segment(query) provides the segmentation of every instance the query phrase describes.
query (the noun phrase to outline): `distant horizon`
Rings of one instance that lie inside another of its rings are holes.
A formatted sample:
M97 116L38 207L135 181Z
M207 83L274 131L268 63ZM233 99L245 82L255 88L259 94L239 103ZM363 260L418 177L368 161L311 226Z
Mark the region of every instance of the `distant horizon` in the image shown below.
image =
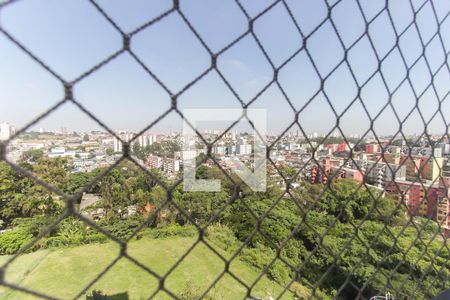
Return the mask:
M412 67L413 62L424 50L420 38L431 39L436 24L418 20L420 32L412 26L406 30L411 15L409 6L396 1L390 4L395 23L393 28L385 12L366 29L362 14L372 17L378 13L377 1L363 1L362 12L350 2L344 0L333 8L332 18L342 40L342 46L330 21L320 23L328 14L326 5L321 1L286 1L304 34L321 25L307 40L306 49L302 50L303 38L289 19L286 9L279 3L254 22L254 33L261 45L249 33L217 57L217 70L211 69L185 90L192 81L211 66L211 56L178 14L171 14L133 36L129 44L133 52L170 92L166 91L126 50L73 86L73 98L109 128L128 128L133 131L140 131L171 108L171 94L177 95L177 108L181 111L187 108L240 108L257 96L248 108L267 108L267 130L279 134L290 125L299 111L298 120L306 132L329 132L337 123L336 116L345 112L339 119L339 126L345 133L362 134L372 127L377 134L386 135L397 130L400 120L405 135L425 131L424 122L429 123L428 132L446 132L450 116L450 100L446 99L448 87L448 70L439 66L446 61L446 53L442 53L437 36L432 39L423 57ZM45 6L33 1L20 1L2 10L1 26L66 81L71 81L123 47L122 37L89 2L72 2L49 0ZM64 99L64 86L5 36L0 33L0 91L0 120L13 124L20 129ZM181 9L213 53L217 53L248 30L248 19L234 1L216 1L207 3L193 2ZM130 32L146 22L150 14L155 16L171 7L172 1L115 2L102 0L99 4L125 32ZM56 128L69 123L72 131L86 131L100 127L88 115L68 100L38 123L37 127ZM153 128L157 132L168 132L182 127L181 118L173 110ZM265 1L244 1L242 5L254 17L266 7ZM275 69L295 53L294 57L277 72L277 82L273 81ZM425 7L420 14L424 18L434 19L431 10ZM406 31L396 46L395 30L399 32ZM341 63L346 52L347 63ZM261 51L262 46L271 61ZM322 85L319 78L326 78Z
M94 132L109 133L109 131L103 128L102 129L80 130L72 130L65 126L54 129L50 128L43 128L43 127L35 129L30 129L23 132L24 134L29 133L54 133L63 134L61 129L64 127L67 131L66 134L75 134L73 133L81 134L85 133L86 134ZM174 134L182 134L182 129L177 130L167 131L166 132L162 131L146 130L143 134L165 135ZM338 132L336 135L336 131L331 133L317 132L306 132L307 135L318 135L314 138L324 137L326 134L330 137L345 137ZM135 134L141 132L123 128L119 129L110 129L116 133L123 132ZM221 134L224 129L216 128L208 128L208 134ZM345 134L346 138L361 138L363 134L353 133ZM450 134L446 132L442 133L427 133L431 136L445 136ZM377 134L377 137L381 137L386 138L394 136L394 132L390 134ZM405 137L417 137L422 135L424 133L415 133L411 134L405 134ZM286 131L285 136L290 135L296 135L296 130ZM268 131L266 136L280 136L278 134ZM369 133L363 138L375 138L373 133ZM252 132L236 130L237 134L246 133L250 133ZM305 136L303 134L299 129L298 134L300 138ZM397 134L395 139L403 139L402 135ZM205 133L205 129L198 130L201 134ZM7 123L17 130L17 128L12 124ZM39 132L42 128L44 132ZM220 133L213 133L217 131Z

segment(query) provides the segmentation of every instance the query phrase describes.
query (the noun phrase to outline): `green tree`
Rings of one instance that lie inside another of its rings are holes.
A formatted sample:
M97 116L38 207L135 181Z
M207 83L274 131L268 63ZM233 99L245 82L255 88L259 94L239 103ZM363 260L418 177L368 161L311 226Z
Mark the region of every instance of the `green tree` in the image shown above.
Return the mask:
M78 172L76 173L72 173L68 175L68 180L65 192L69 194L74 194L76 191L81 189L89 183L93 181L95 177L97 172Z
M210 219L219 208L223 207L229 196L225 191L212 193L208 192L184 192L179 189L174 193L174 200L183 210L187 212L191 220L199 224L203 224L209 221ZM183 225L192 222L185 215L180 213L177 218L178 222Z
M24 151L22 154L21 160L24 161L28 161L35 162L44 156L43 150L39 149L32 149L30 150Z
M66 189L67 185L68 176L73 167L71 159L67 158L41 158L33 167L33 171L35 176L57 188L62 190Z
M108 156L110 156L114 154L114 152L113 148L110 148L110 147L106 149L105 152Z
M36 184L27 177L17 172L11 168L4 162L0 162L0 218L9 225L17 218L23 218L43 215L50 216L56 214L61 211L62 207L57 201L58 197L42 186ZM34 167L42 172L40 174L41 179L60 188L64 180L59 175L54 166L50 167L51 171L44 170L44 166L48 159L41 159ZM55 181L50 180L51 176L49 173L55 174Z
M125 179L122 173L116 168L107 173L109 174L103 178L100 183L100 193L103 200L103 206L106 212L106 217L109 219L113 219L114 217L118 217L117 210L125 205L128 201L128 191L124 185Z

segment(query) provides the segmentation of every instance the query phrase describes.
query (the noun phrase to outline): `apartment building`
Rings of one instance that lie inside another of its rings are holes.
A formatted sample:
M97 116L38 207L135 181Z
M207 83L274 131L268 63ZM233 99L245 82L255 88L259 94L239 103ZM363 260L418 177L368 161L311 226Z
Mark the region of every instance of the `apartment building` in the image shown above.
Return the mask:
M7 140L15 133L15 131L14 127L7 123L0 123L0 141Z
M147 166L152 169L159 169L167 173L176 173L180 171L180 160L178 159L169 158L165 158L153 155L152 155L147 158Z
M424 181L420 182L396 180L387 184L385 191L389 194L393 196L397 203L402 198L403 198L408 210L408 214L416 216L421 216L436 219L438 216L438 204L448 201L449 194L447 189L443 182L437 183L438 184L428 181ZM443 211L440 214L440 218L442 218ZM445 209L442 204L441 210ZM447 208L447 214L448 212L448 206Z
M147 166L152 169L161 169L163 165L163 158L158 156L157 156L152 155L147 158Z

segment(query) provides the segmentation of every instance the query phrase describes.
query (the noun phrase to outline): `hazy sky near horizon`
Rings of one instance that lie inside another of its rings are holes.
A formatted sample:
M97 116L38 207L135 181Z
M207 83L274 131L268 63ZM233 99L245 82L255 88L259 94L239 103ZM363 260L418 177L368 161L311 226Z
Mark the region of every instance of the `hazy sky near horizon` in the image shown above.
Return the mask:
M65 79L71 81L122 47L122 37L87 0L22 0L3 9L0 14L0 25ZM400 118L404 119L417 102L414 93L424 95L417 103L427 122L440 106L435 91L441 100L450 88L450 75L448 65L437 71L444 62L450 63L450 16L442 23L440 31L445 50L438 36L432 37L439 30L429 1L417 15L416 26L411 26L399 40L398 47L381 63L381 69L362 89L360 95L372 117L376 115L388 100L389 95L406 76L406 68L401 58L403 54L408 67L424 53L434 75L432 87L426 88L433 79L423 56L409 72L413 88L405 81L393 95L392 103ZM126 52L74 86L74 97L91 112L112 129L141 130L169 108L171 101L169 95ZM172 92L176 93L210 66L210 56L177 13L173 13L137 34L131 39L131 49ZM20 128L63 98L63 88L60 82L31 59L0 32L0 122L7 122ZM396 37L385 10L369 27L367 33L348 53L349 70L346 64L341 65L324 83L324 90L339 115L357 95L358 88L352 76L352 72L360 86L378 69L377 54L381 59L396 44ZM180 1L180 8L213 52L219 51L248 29L248 20L233 0ZM252 36L248 35L218 57L217 66L244 102L248 102L273 79L273 70ZM254 31L275 66L279 66L302 46L303 38L292 23L283 4L279 3L254 23ZM320 89L319 77L304 49L279 72L279 82L297 111ZM179 108L239 108L240 104L214 70L178 98ZM98 4L125 32L129 32L169 9L173 1L140 1L99 0ZM325 77L344 58L344 50L328 20L307 41L307 47L321 76ZM276 84L272 84L250 107L267 109L269 132L280 133L294 120L294 113ZM365 22L355 0L343 0L332 9L331 15L346 47L352 45L365 31ZM34 126L48 129L91 130L100 127L70 102ZM311 103L300 115L299 120L305 131L326 133L334 127L336 119L323 93L319 93ZM320 0L287 0L288 4L304 35L308 35L328 14L326 2ZM369 119L358 100L340 119L340 125L346 134L363 133L370 127ZM415 17L408 0L388 1L396 32L402 32ZM398 122L389 106L374 123L374 130L380 134L395 133L398 128ZM182 129L181 119L173 112L151 130L157 132ZM365 18L370 20L382 10L385 0L360 0ZM425 126L415 109L403 126L405 133L423 132ZM244 0L242 4L252 18L274 1ZM432 0L440 23L450 9L450 0ZM432 133L446 132L445 122L439 114L432 119L428 130ZM446 99L441 106L446 122L450 122L450 99ZM424 0L413 0L414 10L418 9ZM426 43L431 39L424 52L420 38ZM370 45L369 36L375 45L375 54ZM384 87L383 80L387 83L389 91Z

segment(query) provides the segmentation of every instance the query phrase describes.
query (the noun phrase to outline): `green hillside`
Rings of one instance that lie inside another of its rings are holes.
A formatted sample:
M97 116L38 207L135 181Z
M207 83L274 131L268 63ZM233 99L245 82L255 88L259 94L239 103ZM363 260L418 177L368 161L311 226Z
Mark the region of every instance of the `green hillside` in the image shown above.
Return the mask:
M52 296L65 299L73 298L119 255L119 248L115 243L110 242L105 244L93 244L70 248L43 250L21 256L8 267L6 274L6 280L26 288L44 292ZM198 244L179 266L168 276L165 286L178 295L186 299L191 299L193 295L201 295L223 270L224 264L221 259L203 244ZM100 290L108 295L117 295L113 299L147 299L157 288L157 280L151 275L123 257L96 283L89 290L88 295L93 290ZM157 240L146 237L141 239L130 242L128 253L133 257L159 274L164 274L186 251L195 242L195 238L177 237ZM246 289L228 274L220 279L210 293L213 299L242 299L245 295ZM271 295L276 297L282 290L281 286L264 276L253 289L253 295L266 299ZM230 270L250 286L257 277L259 271L236 259L231 266ZM31 299L30 295L4 288L0 288L0 299ZM155 299L171 299L168 295L160 292ZM0 258L0 264L8 258L4 256ZM290 299L292 295L285 295L284 299ZM86 299L85 294L79 298Z

